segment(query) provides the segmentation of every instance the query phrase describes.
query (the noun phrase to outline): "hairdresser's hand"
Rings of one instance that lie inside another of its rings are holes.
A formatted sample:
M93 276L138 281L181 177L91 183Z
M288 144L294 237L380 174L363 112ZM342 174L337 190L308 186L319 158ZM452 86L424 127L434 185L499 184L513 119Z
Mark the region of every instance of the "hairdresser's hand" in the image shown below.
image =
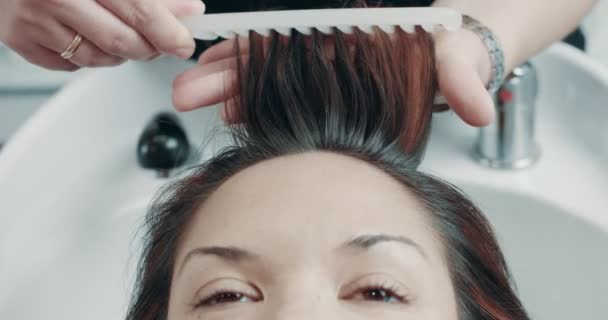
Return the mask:
M49 69L72 71L85 66L89 67L118 65L126 59L147 60L155 57L162 53L174 55L186 59L194 53L195 44L187 29L179 22L176 16L203 14L204 6L200 0L26 0L0 0L0 40L30 62ZM78 33L84 38L72 58L65 60L60 55L70 44Z
M441 93L445 96L450 106L460 118L470 125L481 126L489 124L494 118L494 111L493 102L485 87L490 77L490 61L487 51L480 39L473 33L467 30L461 30L456 32L442 33L435 34L437 71ZM224 96L226 81L234 77L234 70L236 62L234 55L234 41L225 41L210 48L200 57L198 66L181 74L174 82L173 102L176 108L181 111L186 111L217 104L226 100ZM246 39L241 39L240 47L243 54L247 54L247 43ZM221 113L224 120L231 120L225 118L226 111L222 108Z
M489 82L491 75L491 64L487 50L477 35L470 31L464 29L459 31L438 33L434 34L435 41L436 61L440 90L451 108L459 117L467 123L474 126L484 126L489 124L493 121L495 114L493 101L485 86Z
M178 76L173 83L173 104L178 111L190 111L196 109L215 105L226 101L228 97L225 96L227 81L235 81L236 59L234 55L234 40L227 40L207 49L199 58L198 65L191 69L186 71ZM244 58L248 51L248 39L244 38L240 38L239 46ZM225 106L220 109L222 118L227 122Z

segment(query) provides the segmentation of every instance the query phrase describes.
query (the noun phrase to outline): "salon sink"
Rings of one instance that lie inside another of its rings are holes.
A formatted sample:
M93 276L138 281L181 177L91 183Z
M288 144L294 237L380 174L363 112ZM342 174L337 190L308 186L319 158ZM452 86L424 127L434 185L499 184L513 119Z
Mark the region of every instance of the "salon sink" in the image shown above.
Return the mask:
M11 137L14 132L55 92L60 89L61 86L84 72L84 71L73 73L50 71L33 65L11 51L0 43L0 155L2 147Z
M542 153L539 163L525 170L496 170L483 167L472 160L470 153L478 131L460 123L454 114L436 114L431 143L422 169L453 183L469 195L489 217L494 225L523 300L533 319L608 319L608 311L604 308L608 300L608 68L589 59L576 49L561 44L554 46L532 61L539 74L539 95L536 107L536 138Z
M608 244L608 235L605 230L575 215L553 202L547 201L518 192L489 188L485 186L456 183L469 194L488 216L494 225L513 275L516 279L519 293L529 312L532 319L606 319L608 314L604 306L608 300Z
M121 319L126 309L139 249L139 227L147 206L159 188L168 181L138 167L135 148L143 128L158 113L171 110L170 87L174 75L188 67L190 63L163 58L151 63L129 63L117 68L92 71L72 83L47 103L6 145L0 159L0 319ZM558 43L533 60L540 77L537 131L543 154L539 162L529 170L499 171L477 166L470 154L477 130L463 125L451 112L436 115L432 140L422 169L458 185L476 201L494 224L524 301L534 320L607 319L605 305L608 299L608 107L608 70L570 47ZM203 158L208 158L226 143L216 109L208 108L179 116L191 141L201 149Z

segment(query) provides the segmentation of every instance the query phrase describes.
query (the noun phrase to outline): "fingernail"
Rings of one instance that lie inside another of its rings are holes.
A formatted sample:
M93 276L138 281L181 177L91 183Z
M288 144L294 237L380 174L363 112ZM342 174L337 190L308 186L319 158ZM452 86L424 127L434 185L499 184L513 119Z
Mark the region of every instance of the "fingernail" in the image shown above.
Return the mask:
M220 107L220 115L221 119L225 122L227 122L227 113L226 106L225 104L221 106Z
M206 64L208 59L205 57L209 56L205 53L208 51L204 51L200 56L198 60L198 63L202 65Z
M189 2L190 4L190 12L194 15L204 14L205 10L206 12L206 7L205 3L199 0L193 0Z
M177 52L176 52L178 57L184 59L188 59L193 56L195 48L193 47L185 47L177 50Z

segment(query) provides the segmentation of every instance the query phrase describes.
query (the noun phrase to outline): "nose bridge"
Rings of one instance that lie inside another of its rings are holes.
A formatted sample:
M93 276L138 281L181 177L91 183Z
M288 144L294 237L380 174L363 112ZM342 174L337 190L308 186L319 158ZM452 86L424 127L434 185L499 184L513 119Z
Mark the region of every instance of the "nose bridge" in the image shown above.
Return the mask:
M283 299L281 302L276 304L271 312L271 316L265 319L278 320L295 320L302 319L313 320L330 319L332 318L327 309L327 305L322 303L314 296L301 296L300 296Z
M328 285L328 281L322 281L310 270L303 275L304 276L287 278L281 285L282 289L276 292L276 296L267 297L268 306L266 319L271 320L292 320L303 319L301 320L331 319L335 318L334 314L336 309L337 298L334 292L335 290Z

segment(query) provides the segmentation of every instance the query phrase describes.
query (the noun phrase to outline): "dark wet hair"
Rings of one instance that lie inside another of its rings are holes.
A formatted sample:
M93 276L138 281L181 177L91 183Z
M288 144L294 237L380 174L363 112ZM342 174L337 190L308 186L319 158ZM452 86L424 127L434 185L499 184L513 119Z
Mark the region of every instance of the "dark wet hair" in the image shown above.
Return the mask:
M179 241L197 210L218 187L239 172L263 161L287 155L321 151L347 155L369 163L389 174L417 197L426 209L444 246L459 309L459 320L500 319L523 320L529 319L513 288L507 265L488 221L475 205L453 186L416 170L424 152L431 124L431 105L437 88L432 37L420 29L412 35L399 30L392 37L377 29L372 36L357 30L350 36L337 31L332 37L315 32L309 37L295 32L288 38L275 33L265 39L250 33L248 61L238 63L236 95L232 117L239 123L231 125L234 144L197 168L185 178L167 187L160 195L147 215L143 254L131 305L127 320L158 320L167 318L171 282Z

